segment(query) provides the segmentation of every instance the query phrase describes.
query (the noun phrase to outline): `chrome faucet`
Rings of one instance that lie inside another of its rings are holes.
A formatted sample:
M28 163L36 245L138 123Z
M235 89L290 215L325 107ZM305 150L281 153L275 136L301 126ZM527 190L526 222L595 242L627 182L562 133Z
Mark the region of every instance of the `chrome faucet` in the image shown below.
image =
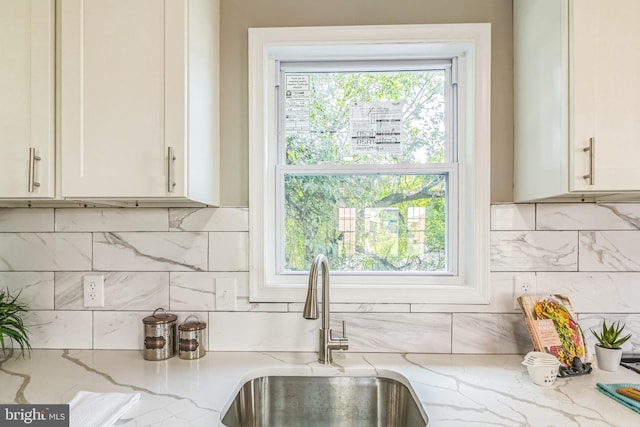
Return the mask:
M330 328L329 267L327 258L322 254L318 254L314 259L310 268L307 295L303 312L304 319L318 319L317 294L317 283L318 271L319 265L322 269L322 326L319 332L319 362L323 364L330 364L332 361L332 350L348 350L348 340L346 337L346 330L345 321L342 322L343 336L334 338Z

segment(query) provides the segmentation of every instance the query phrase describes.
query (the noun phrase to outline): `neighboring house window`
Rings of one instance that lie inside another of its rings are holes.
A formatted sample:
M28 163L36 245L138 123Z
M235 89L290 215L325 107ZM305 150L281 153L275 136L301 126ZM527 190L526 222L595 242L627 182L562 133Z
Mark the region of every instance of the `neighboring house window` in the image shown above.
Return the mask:
M407 212L407 254L414 256L420 256L430 249L431 245L425 245L425 235L430 233L426 233L425 211L425 207L408 207ZM438 260L438 264L443 261Z
M358 302L486 303L488 294L489 128L489 24L458 24L444 25L251 29L249 54L250 120L250 236L253 243L250 257L251 299L255 301L302 301L309 265L317 252L328 255L335 301Z
M340 233L339 242L339 256L344 257L349 257L355 255L356 217L356 208L346 208L340 207L338 210L338 221L339 219L338 229Z

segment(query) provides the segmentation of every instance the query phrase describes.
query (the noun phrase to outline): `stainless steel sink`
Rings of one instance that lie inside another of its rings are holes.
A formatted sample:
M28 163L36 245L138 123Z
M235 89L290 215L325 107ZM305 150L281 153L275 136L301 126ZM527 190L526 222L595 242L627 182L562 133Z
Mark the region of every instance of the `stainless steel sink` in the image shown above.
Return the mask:
M266 376L250 380L243 384L230 407L223 416L222 423L228 427L317 427L324 426L339 427L402 427L427 426L428 418L408 387L396 380L383 377L320 377L298 376Z

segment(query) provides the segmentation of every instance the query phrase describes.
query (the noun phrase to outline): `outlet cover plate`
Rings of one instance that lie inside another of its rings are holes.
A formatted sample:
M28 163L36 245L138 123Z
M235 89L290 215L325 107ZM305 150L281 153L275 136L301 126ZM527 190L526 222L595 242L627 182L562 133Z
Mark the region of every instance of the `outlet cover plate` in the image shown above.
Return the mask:
M84 299L84 307L104 307L104 275L88 275L83 277Z
M536 279L537 279L535 274L527 274L523 275L514 275L513 302L513 308L517 310L521 308L520 307L517 301L518 297L526 295L535 295L537 292L537 284Z

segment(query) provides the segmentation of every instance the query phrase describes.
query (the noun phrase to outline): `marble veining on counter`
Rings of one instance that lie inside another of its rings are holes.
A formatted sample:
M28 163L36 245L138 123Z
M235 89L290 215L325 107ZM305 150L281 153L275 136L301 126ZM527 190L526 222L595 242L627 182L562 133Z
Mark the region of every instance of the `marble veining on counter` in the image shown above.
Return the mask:
M241 384L249 379L269 374L290 375L364 375L401 376L407 379L425 409L431 426L630 426L640 424L640 415L604 396L596 390L595 383L640 382L640 375L622 368L615 372L594 371L591 375L557 380L551 387L540 387L532 383L518 355L476 355L365 353L334 353L335 363L328 367L319 365L314 353L209 352L204 358L191 361L174 358L159 362L143 361L140 351L90 350L35 350L29 359L14 358L0 362L0 403L66 403L80 390L100 392L141 392L142 399L118 422L117 426L222 426L220 419Z

